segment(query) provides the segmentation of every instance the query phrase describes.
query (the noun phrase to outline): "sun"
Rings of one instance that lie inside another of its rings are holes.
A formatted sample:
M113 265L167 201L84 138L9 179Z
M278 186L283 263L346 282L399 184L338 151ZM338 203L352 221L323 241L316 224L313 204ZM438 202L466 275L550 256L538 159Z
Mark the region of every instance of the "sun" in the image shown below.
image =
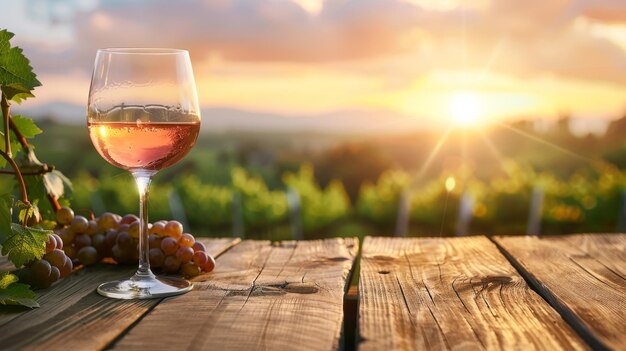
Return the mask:
M481 109L481 105L478 97L475 93L464 91L453 94L451 98L449 107L452 120L457 126L466 128L469 127L474 127L478 125L480 121Z

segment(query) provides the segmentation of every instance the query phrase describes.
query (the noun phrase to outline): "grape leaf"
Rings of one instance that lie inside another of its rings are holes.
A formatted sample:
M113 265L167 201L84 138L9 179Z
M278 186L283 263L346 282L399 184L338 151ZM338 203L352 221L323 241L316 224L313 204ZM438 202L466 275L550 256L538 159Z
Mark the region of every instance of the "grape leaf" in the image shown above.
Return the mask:
M41 84L36 78L29 61L23 54L21 48L17 47L11 48L9 40L15 35L7 30L0 30L0 84L2 91L8 99L11 99L19 103L24 99L32 96L32 90Z
M11 143L10 141L12 153L14 157L22 150L20 144L17 140L12 132L10 133L11 137ZM0 157L0 168L2 168L6 167L7 163L7 161L2 157ZM4 142L0 142L0 150L5 151L5 146ZM4 134L1 130L0 133L0 140L4 140Z
M0 272L0 289L5 289L10 285L13 283L17 282L19 280L17 276L11 273L7 272Z
M23 202L19 200L17 202L17 206L19 209L18 215L18 219L20 223L26 223L26 221L32 217L39 218L39 210L37 206L38 199L35 199L29 206Z
M32 308L40 306L35 299L36 295L32 290L31 292L29 285L17 283L18 277L15 275L8 272L0 272L0 304L5 305L21 305Z
M5 194L0 197L0 245L4 242L6 238L10 237L12 234L11 228L12 202L12 198L9 194Z
M26 227L12 222L11 226L13 235L4 241L2 248L2 254L8 256L9 260L13 262L16 267L20 267L25 263L35 259L40 259L45 252L45 242L47 241L48 235L53 233L52 231L33 228L29 227Z
M21 115L11 115L11 117L18 129L26 138L32 138L39 134L43 131L36 125L32 119L25 117Z

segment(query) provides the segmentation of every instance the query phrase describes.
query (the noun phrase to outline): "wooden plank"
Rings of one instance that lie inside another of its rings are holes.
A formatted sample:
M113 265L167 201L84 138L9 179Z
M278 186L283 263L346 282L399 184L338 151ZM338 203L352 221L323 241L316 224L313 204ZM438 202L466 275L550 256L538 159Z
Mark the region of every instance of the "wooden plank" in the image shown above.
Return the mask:
M624 349L626 344L626 234L580 234L578 235L551 237L495 237L495 241L507 254L518 268L534 286L594 348Z
M550 306L526 284L523 279L489 240L483 236L455 238L366 238L362 250L359 290L359 350L439 350L458 349L471 350L526 349L549 350L576 350L587 349L586 344Z
M216 269L206 281L200 281L192 292L181 296L169 298L154 309L113 347L120 350L291 350L335 350L339 347L343 316L343 298L347 284L348 276L358 249L357 239L336 238L316 241L291 241L272 244L266 241L244 241L222 256Z
M75 272L52 287L38 292L38 301L42 307L25 312L18 312L14 309L0 314L0 344L4 349L57 350L103 349L135 322L163 299L125 301L105 298L96 293L95 289L102 282L126 278L134 273L135 267L99 264ZM223 239L200 239L211 254L217 256L236 244L240 240L231 238Z

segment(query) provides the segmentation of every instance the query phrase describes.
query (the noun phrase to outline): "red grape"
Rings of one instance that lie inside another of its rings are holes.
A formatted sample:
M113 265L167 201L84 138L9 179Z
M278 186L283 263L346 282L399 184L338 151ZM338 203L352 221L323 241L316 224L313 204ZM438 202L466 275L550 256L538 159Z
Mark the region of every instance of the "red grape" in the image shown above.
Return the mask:
M91 237L85 234L80 234L82 235L77 235L74 240L74 244L77 250L78 249L79 249L86 246L90 246L92 243Z
M194 252L203 251L201 252L206 252L206 249L203 243L197 241L193 244L192 248L194 249Z
M96 221L94 220L89 220L88 223L88 227L86 231L85 230L85 234L92 235L93 235L99 232L100 230Z
M73 232L78 233L85 233L89 227L89 222L85 217L78 215L79 216L75 216L71 223L71 228Z
M167 256L164 261L163 268L164 272L169 273L175 273L179 270L181 263L176 257L172 256Z
M104 253L106 250L105 235L99 233L94 235L91 238L92 242L92 246L100 253Z
M72 272L73 266L72 260L67 256L65 256L65 261L62 267L59 267L60 275L62 278L67 276Z
M51 252L47 253L42 257L51 264L51 265L60 269L65 263L66 254L61 250L57 249L56 249Z
M190 261L193 257L194 253L193 251L194 250L189 247L180 247L176 252L176 256L182 263Z
M55 233L56 234L52 234L56 242L56 248L59 249L63 249L63 241L59 235Z
M72 209L68 207L61 207L56 213L56 218L58 223L62 225L67 225L71 223L74 218L74 213Z
M192 263L183 263L180 269L181 270L181 274L187 278L191 278L196 276L200 274L200 270L201 271L199 267Z
M115 215L109 212L104 212L100 217L98 221L98 224L100 228L104 230L116 228L119 224L117 219Z
M56 249L57 245L57 240L52 236L54 235L48 234L48 239L46 242L46 253L52 252L52 251Z
M51 266L49 262L43 259L35 261L30 268L33 273L33 277L38 286L45 287L50 285L49 279L51 271Z
M60 270L56 267L52 266L50 275L48 279L50 283L53 283L60 279Z
M86 265L91 265L97 263L99 260L98 253L96 249L92 246L87 246L80 248L77 253L77 257L80 262Z
M136 215L132 214L125 214L127 215L123 216L120 222L122 224L131 224L139 221L139 219Z
M174 221L169 221L165 226L164 230L166 235L173 238L178 239L183 233L183 227L181 223L177 221L173 220Z
M66 245L63 250L64 250L66 256L72 259L76 258L76 248L72 245Z
M182 247L192 247L195 242L195 241L194 237L191 234L185 233L178 239L178 244Z
M121 249L128 250L132 248L133 248L133 241L129 233L127 232L119 232L117 236L117 244Z
M162 239L156 234L150 234L148 239L149 243L149 248L160 248Z
M198 251L193 254L193 261L197 266L201 267L206 264L206 263L208 260L207 254L205 252L201 251Z
M134 222L130 224L128 232L132 238L137 239L139 238L140 227L140 223L138 222Z
M215 267L215 262L214 258L210 255L207 255L208 260L206 261L208 262L201 267L205 272L212 272Z
M178 249L178 245L176 239L169 237L165 237L161 242L161 248L165 255L174 255Z
M151 248L149 251L149 259L151 267L158 268L162 267L164 263L166 257L161 249L157 248Z
M161 222L155 222L149 230L150 235L151 234L155 234L161 236L165 236L164 227L166 226Z
M109 247L111 247L115 245L117 240L118 232L114 229L110 229L106 231L105 236L105 244Z

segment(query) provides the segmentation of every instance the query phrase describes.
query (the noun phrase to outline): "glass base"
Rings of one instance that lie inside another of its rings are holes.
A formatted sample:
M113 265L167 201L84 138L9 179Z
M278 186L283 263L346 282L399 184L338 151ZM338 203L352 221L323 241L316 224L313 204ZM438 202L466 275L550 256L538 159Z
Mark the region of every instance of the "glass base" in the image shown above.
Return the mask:
M160 298L183 294L192 290L193 284L185 279L170 277L157 277L151 274L147 276L140 276L136 275L127 280L114 281L101 284L97 289L98 293L106 297L120 299L145 299Z

